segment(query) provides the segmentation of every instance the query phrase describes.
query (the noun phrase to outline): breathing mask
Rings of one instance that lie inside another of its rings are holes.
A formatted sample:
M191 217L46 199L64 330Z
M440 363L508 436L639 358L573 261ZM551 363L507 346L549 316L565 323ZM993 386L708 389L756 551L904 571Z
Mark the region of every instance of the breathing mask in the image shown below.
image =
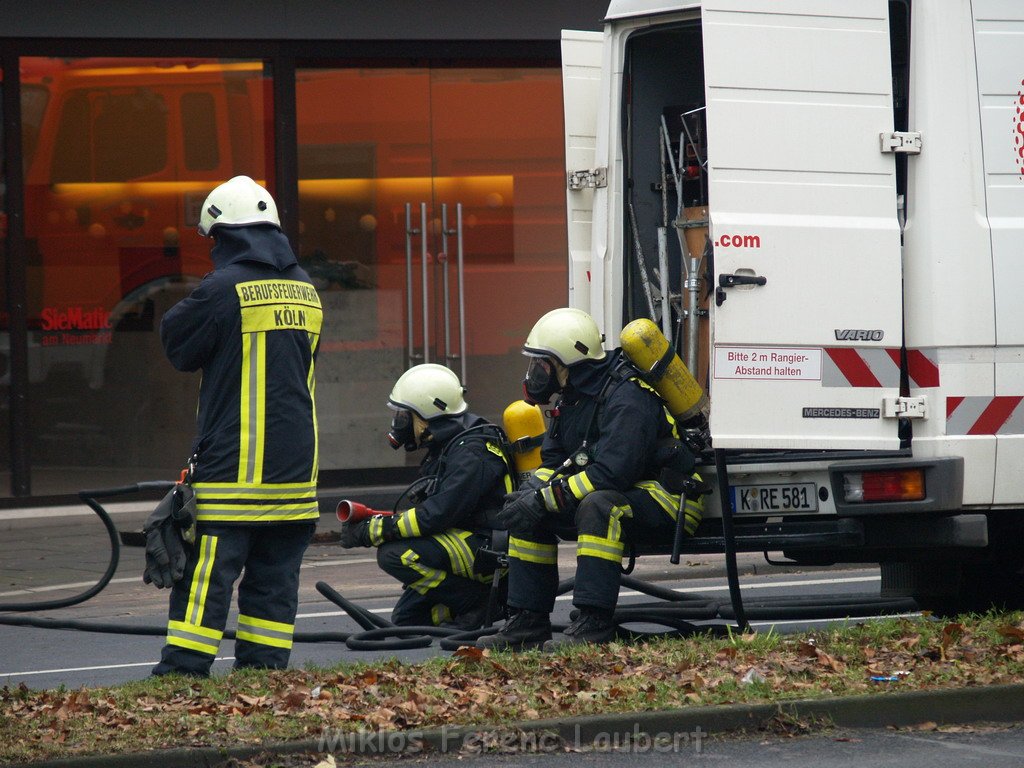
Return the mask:
M411 452L418 448L412 412L405 409L396 409L387 438L392 448L396 450L402 447Z
M558 379L558 374L553 361L546 357L532 357L523 384L525 401L533 405L541 405L549 403L552 396L560 391L562 387Z

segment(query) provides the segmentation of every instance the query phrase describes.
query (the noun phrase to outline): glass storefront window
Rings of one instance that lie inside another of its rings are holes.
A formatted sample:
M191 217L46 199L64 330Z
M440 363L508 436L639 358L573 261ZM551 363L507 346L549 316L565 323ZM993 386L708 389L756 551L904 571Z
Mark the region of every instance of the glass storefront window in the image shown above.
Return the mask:
M10 461L10 340L6 271L7 260L7 171L4 148L5 128L3 101L3 95L5 86L3 68L0 66L0 477L7 478ZM4 494L10 486L10 482L4 482Z
M386 448L387 393L404 368L425 360L446 364L466 378L471 409L498 422L505 405L521 396L521 343L537 316L566 302L565 192L560 77L558 67L301 68L296 75L299 257L321 291L326 317L317 378L322 470L400 467L409 457ZM32 493L46 495L173 476L192 444L199 377L176 373L164 357L158 333L162 313L187 294L210 268L210 243L196 232L201 203L214 185L242 172L264 182L273 176L274 112L265 62L245 59L20 58L28 332L28 386ZM460 273L457 256L460 237L465 258ZM0 358L8 335L0 326Z
M33 492L39 494L69 493L84 487L172 477L187 456L192 441L199 376L176 373L164 357L157 330L164 311L186 295L210 268L210 242L196 233L200 205L213 186L241 172L260 180L268 178L272 159L264 155L273 115L263 62L209 59L58 59L31 57L21 59L29 336L28 364Z
M520 397L525 362L519 350L531 325L545 311L565 304L567 293L564 155L561 80L558 68L489 67L485 68L355 68L298 70L296 83L299 171L300 259L318 284L326 315L317 388L322 469L392 466L407 459L387 448L384 437L390 417L384 405L393 382L407 366L426 361L445 364L467 379L469 408L498 422L506 405ZM463 242L463 293L459 297L458 240Z

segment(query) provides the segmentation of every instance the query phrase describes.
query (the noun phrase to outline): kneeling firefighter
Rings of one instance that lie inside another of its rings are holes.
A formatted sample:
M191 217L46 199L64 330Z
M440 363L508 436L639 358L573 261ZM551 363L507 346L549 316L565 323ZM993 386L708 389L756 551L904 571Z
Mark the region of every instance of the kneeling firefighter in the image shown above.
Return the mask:
M594 320L580 309L560 308L543 315L533 327L524 346L524 354L532 358L524 383L527 401L542 404L559 394L541 450L542 465L507 500L500 517L510 531L508 607L514 614L499 631L476 641L483 648L514 649L542 646L546 649L588 642L607 642L615 636L613 614L617 601L622 560L632 542L671 542L681 508L685 533L691 536L702 518L703 505L699 495L680 504L680 496L667 491L658 480L667 446L675 459L674 470L689 479L695 464L693 455L679 442L675 422L662 400L618 349L608 353L602 348L602 336ZM557 537L577 539L577 562L573 601L578 614L559 639L552 639L550 617L558 588Z
M418 479L408 494L414 506L394 514L378 513L360 521L340 510L350 502L339 504L343 547L376 547L379 567L403 583L404 590L390 618L397 625L446 625L467 630L483 625L496 563L480 555L481 550L500 545L496 540L504 536L495 518L505 495L512 490L512 472L506 438L500 428L469 412L460 379L446 367L435 364L420 364L406 371L395 384L387 403L395 412L388 438L393 448L411 451L427 448Z

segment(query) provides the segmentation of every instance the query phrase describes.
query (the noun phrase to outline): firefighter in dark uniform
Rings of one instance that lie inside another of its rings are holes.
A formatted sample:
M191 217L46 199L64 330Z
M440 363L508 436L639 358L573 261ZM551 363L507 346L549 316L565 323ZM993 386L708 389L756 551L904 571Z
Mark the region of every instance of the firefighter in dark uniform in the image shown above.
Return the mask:
M223 636L234 583L245 570L238 588L238 617L234 667L285 668L289 660L297 605L300 564L317 522L318 435L314 396L314 366L322 324L321 301L281 230L276 206L270 194L249 177L237 176L214 189L204 203L198 231L214 240L211 256L215 268L188 297L170 309L161 322L161 336L168 359L179 371L202 371L191 482L197 501L197 534L182 577L171 590L166 644L153 674L182 673L207 676Z
M477 566L478 550L491 544L496 515L512 486L512 474L502 432L484 419L469 412L458 377L444 365L422 364L407 370L395 384L387 402L395 412L388 438L393 448L403 447L408 451L427 449L411 494L414 506L390 516L375 516L359 522L343 524L342 547L376 547L379 567L401 582L404 590L390 617L396 625L446 625L469 630L483 625L494 571Z
M613 614L618 596L621 562L631 541L672 541L681 498L667 491L656 479L661 472L654 456L659 442L677 437L674 420L655 391L642 381L618 350L606 354L596 322L583 311L564 307L547 313L532 328L523 351L532 358L524 384L528 401L543 404L559 393L542 447L542 465L509 499L500 516L510 530L508 608L515 613L498 632L477 640L484 648L515 649L542 646L548 650L564 645L607 642L615 636ZM577 560L573 601L578 614L559 639L552 639L549 615L554 606L558 582L556 533L577 539ZM698 498L683 501L684 530L691 535L701 520L703 505ZM693 456L685 452L686 476L693 470Z

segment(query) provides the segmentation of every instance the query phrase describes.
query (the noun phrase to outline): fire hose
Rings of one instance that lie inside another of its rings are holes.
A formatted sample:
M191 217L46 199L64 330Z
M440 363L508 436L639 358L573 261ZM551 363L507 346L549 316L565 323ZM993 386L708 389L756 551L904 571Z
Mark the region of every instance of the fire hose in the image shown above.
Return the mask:
M660 602L622 605L615 612L614 619L623 638L638 641L653 637L689 635L698 632L720 632L729 630L725 625L699 625L692 622L734 619L744 628L750 619L826 619L915 611L917 605L909 598L880 599L874 596L818 597L767 599L745 605L735 597L739 588L735 568L735 551L727 559L732 603L724 605L717 600L695 596L657 586L628 575L620 576L621 585L655 598ZM474 630L432 626L397 626L349 600L322 581L315 585L320 594L344 610L363 630L355 633L335 632L295 633L293 640L300 643L338 642L355 651L399 650L430 647L434 639L440 639L440 647L447 651L471 644L480 636L493 631L491 623ZM52 610L80 604L96 596L109 584L119 564L121 547L116 526L98 499L169 489L173 481L149 481L109 489L80 491L79 497L100 519L110 540L110 556L105 572L95 584L74 596L57 600L0 604L0 612L22 613ZM0 616L0 624L90 632L152 636L165 636L167 627L21 616ZM667 632L639 632L622 627L627 624L648 624L669 627ZM560 581L558 595L572 591L575 579ZM352 512L375 513L361 505L350 503ZM224 638L234 639L235 631L225 630ZM561 632L565 625L553 625L553 630Z

